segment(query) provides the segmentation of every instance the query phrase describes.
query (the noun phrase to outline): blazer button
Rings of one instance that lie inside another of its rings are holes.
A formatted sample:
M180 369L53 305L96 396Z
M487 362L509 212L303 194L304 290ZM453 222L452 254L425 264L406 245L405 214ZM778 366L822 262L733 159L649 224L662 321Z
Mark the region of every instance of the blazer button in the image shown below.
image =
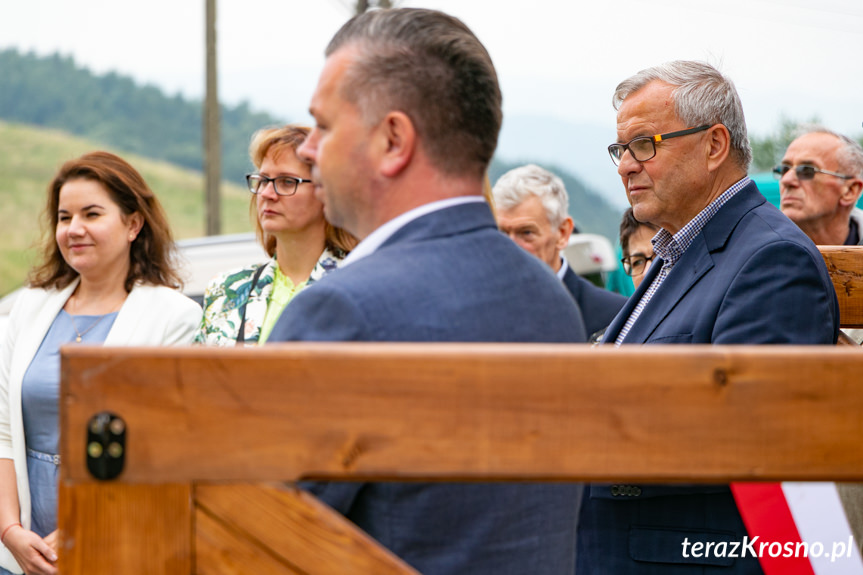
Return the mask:
M639 497L642 493L641 487L630 485L611 485L611 492L612 496L617 497L623 496L628 497Z

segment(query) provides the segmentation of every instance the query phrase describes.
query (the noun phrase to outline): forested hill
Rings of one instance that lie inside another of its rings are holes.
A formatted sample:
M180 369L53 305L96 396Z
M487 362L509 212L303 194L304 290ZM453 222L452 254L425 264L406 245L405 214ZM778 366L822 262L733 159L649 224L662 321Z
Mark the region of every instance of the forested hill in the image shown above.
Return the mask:
M11 123L28 124L68 132L113 149L165 161L195 170L202 170L202 103L179 96L167 96L158 87L137 85L131 78L112 73L97 75L75 64L73 58L57 55L44 57L5 50L0 52L0 119ZM225 180L241 183L243 174L249 171L248 146L251 135L258 129L285 121L265 113L254 112L244 103L234 107L222 106L222 175ZM615 242L620 212L583 184L576 176L546 164L539 158L526 158L557 173L564 181L570 196L570 212L583 232L601 233ZM491 182L516 164L497 158L490 169Z
M0 119L63 130L104 144L108 146L197 170L202 170L202 103L178 96L168 97L158 88L151 86L139 86L130 78L113 73L98 75L76 65L72 58L57 55L45 57L5 50L0 52ZM264 113L252 112L245 102L235 107L221 106L222 148L222 174L225 179L239 181L249 169L248 146L251 134L261 127L280 123L279 119Z

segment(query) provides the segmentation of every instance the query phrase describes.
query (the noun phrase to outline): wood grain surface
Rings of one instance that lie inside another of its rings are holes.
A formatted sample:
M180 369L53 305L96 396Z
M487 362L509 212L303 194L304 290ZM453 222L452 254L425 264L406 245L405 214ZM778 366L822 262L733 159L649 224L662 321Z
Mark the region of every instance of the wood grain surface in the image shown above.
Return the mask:
M416 575L416 571L385 549L343 517L305 492L286 485L235 484L229 485L198 484L195 489L195 498L198 511L197 532L198 575L241 573L366 573L380 575Z
M863 430L862 353L851 347L658 346L612 349L574 345L341 344L277 344L260 349L114 349L77 347L64 349L62 404L62 471L67 479L89 479L84 460L86 421L97 411L110 410L127 420L127 461L120 482L233 481L275 481L301 478L579 480L723 482L733 480L863 480Z
M818 246L821 252L829 271L835 288L840 309L840 319L842 327L853 328L863 328L863 246Z
M59 571L64 574L97 575L137 574L188 575L192 572L193 561L191 488L189 484L133 485L116 482L61 482L58 509L61 545L59 552Z

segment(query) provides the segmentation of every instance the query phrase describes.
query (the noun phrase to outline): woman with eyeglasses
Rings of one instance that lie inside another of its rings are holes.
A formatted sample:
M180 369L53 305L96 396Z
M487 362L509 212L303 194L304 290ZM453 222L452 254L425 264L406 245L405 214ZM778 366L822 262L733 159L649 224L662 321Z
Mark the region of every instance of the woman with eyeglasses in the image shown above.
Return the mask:
M635 219L632 208L628 208L623 216L620 227L620 243L623 254L622 262L625 273L631 277L636 290L644 278L654 258L654 253L651 240L659 230L657 226L639 221Z
M10 315L0 354L0 553L0 573L57 574L57 506L58 500L60 347L65 345L146 346L191 344L201 320L201 307L176 289L180 283L174 263L174 242L161 204L138 172L122 158L106 152L92 152L64 164L49 185L45 210L45 236L41 251L41 263L30 272L29 288L21 292Z
M310 129L304 126L288 125L283 127L262 129L253 135L249 154L258 172L245 176L251 196L250 209L259 242L270 257L268 261L220 274L209 283L204 296L204 317L195 341L202 344L219 346L260 345L265 342L283 309L297 293L337 267L356 243L356 239L345 231L330 225L324 218L323 205L315 196L310 166L296 155L296 151L309 135Z

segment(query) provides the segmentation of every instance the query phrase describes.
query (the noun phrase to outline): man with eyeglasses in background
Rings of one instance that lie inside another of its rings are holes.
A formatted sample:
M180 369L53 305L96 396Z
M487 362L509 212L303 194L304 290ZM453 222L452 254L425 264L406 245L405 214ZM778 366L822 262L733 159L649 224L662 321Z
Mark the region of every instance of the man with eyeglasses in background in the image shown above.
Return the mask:
M816 245L863 245L863 211L855 207L863 188L863 154L860 144L849 138L821 126L807 126L799 136L791 142L779 166L774 169L775 175L780 179L781 209Z
M838 332L838 303L824 261L814 244L761 195L746 173L752 157L742 107L734 85L712 66L701 62L677 61L641 71L617 86L613 100L617 112L617 142L608 147L637 220L661 227L652 246L656 256L641 284L606 331L602 342L616 344L679 343L698 344L835 344ZM722 573L761 574L758 559L721 557L711 553L688 553L684 543L741 542L748 535L728 485L612 485L591 485L585 492L578 529L577 573L645 575Z

